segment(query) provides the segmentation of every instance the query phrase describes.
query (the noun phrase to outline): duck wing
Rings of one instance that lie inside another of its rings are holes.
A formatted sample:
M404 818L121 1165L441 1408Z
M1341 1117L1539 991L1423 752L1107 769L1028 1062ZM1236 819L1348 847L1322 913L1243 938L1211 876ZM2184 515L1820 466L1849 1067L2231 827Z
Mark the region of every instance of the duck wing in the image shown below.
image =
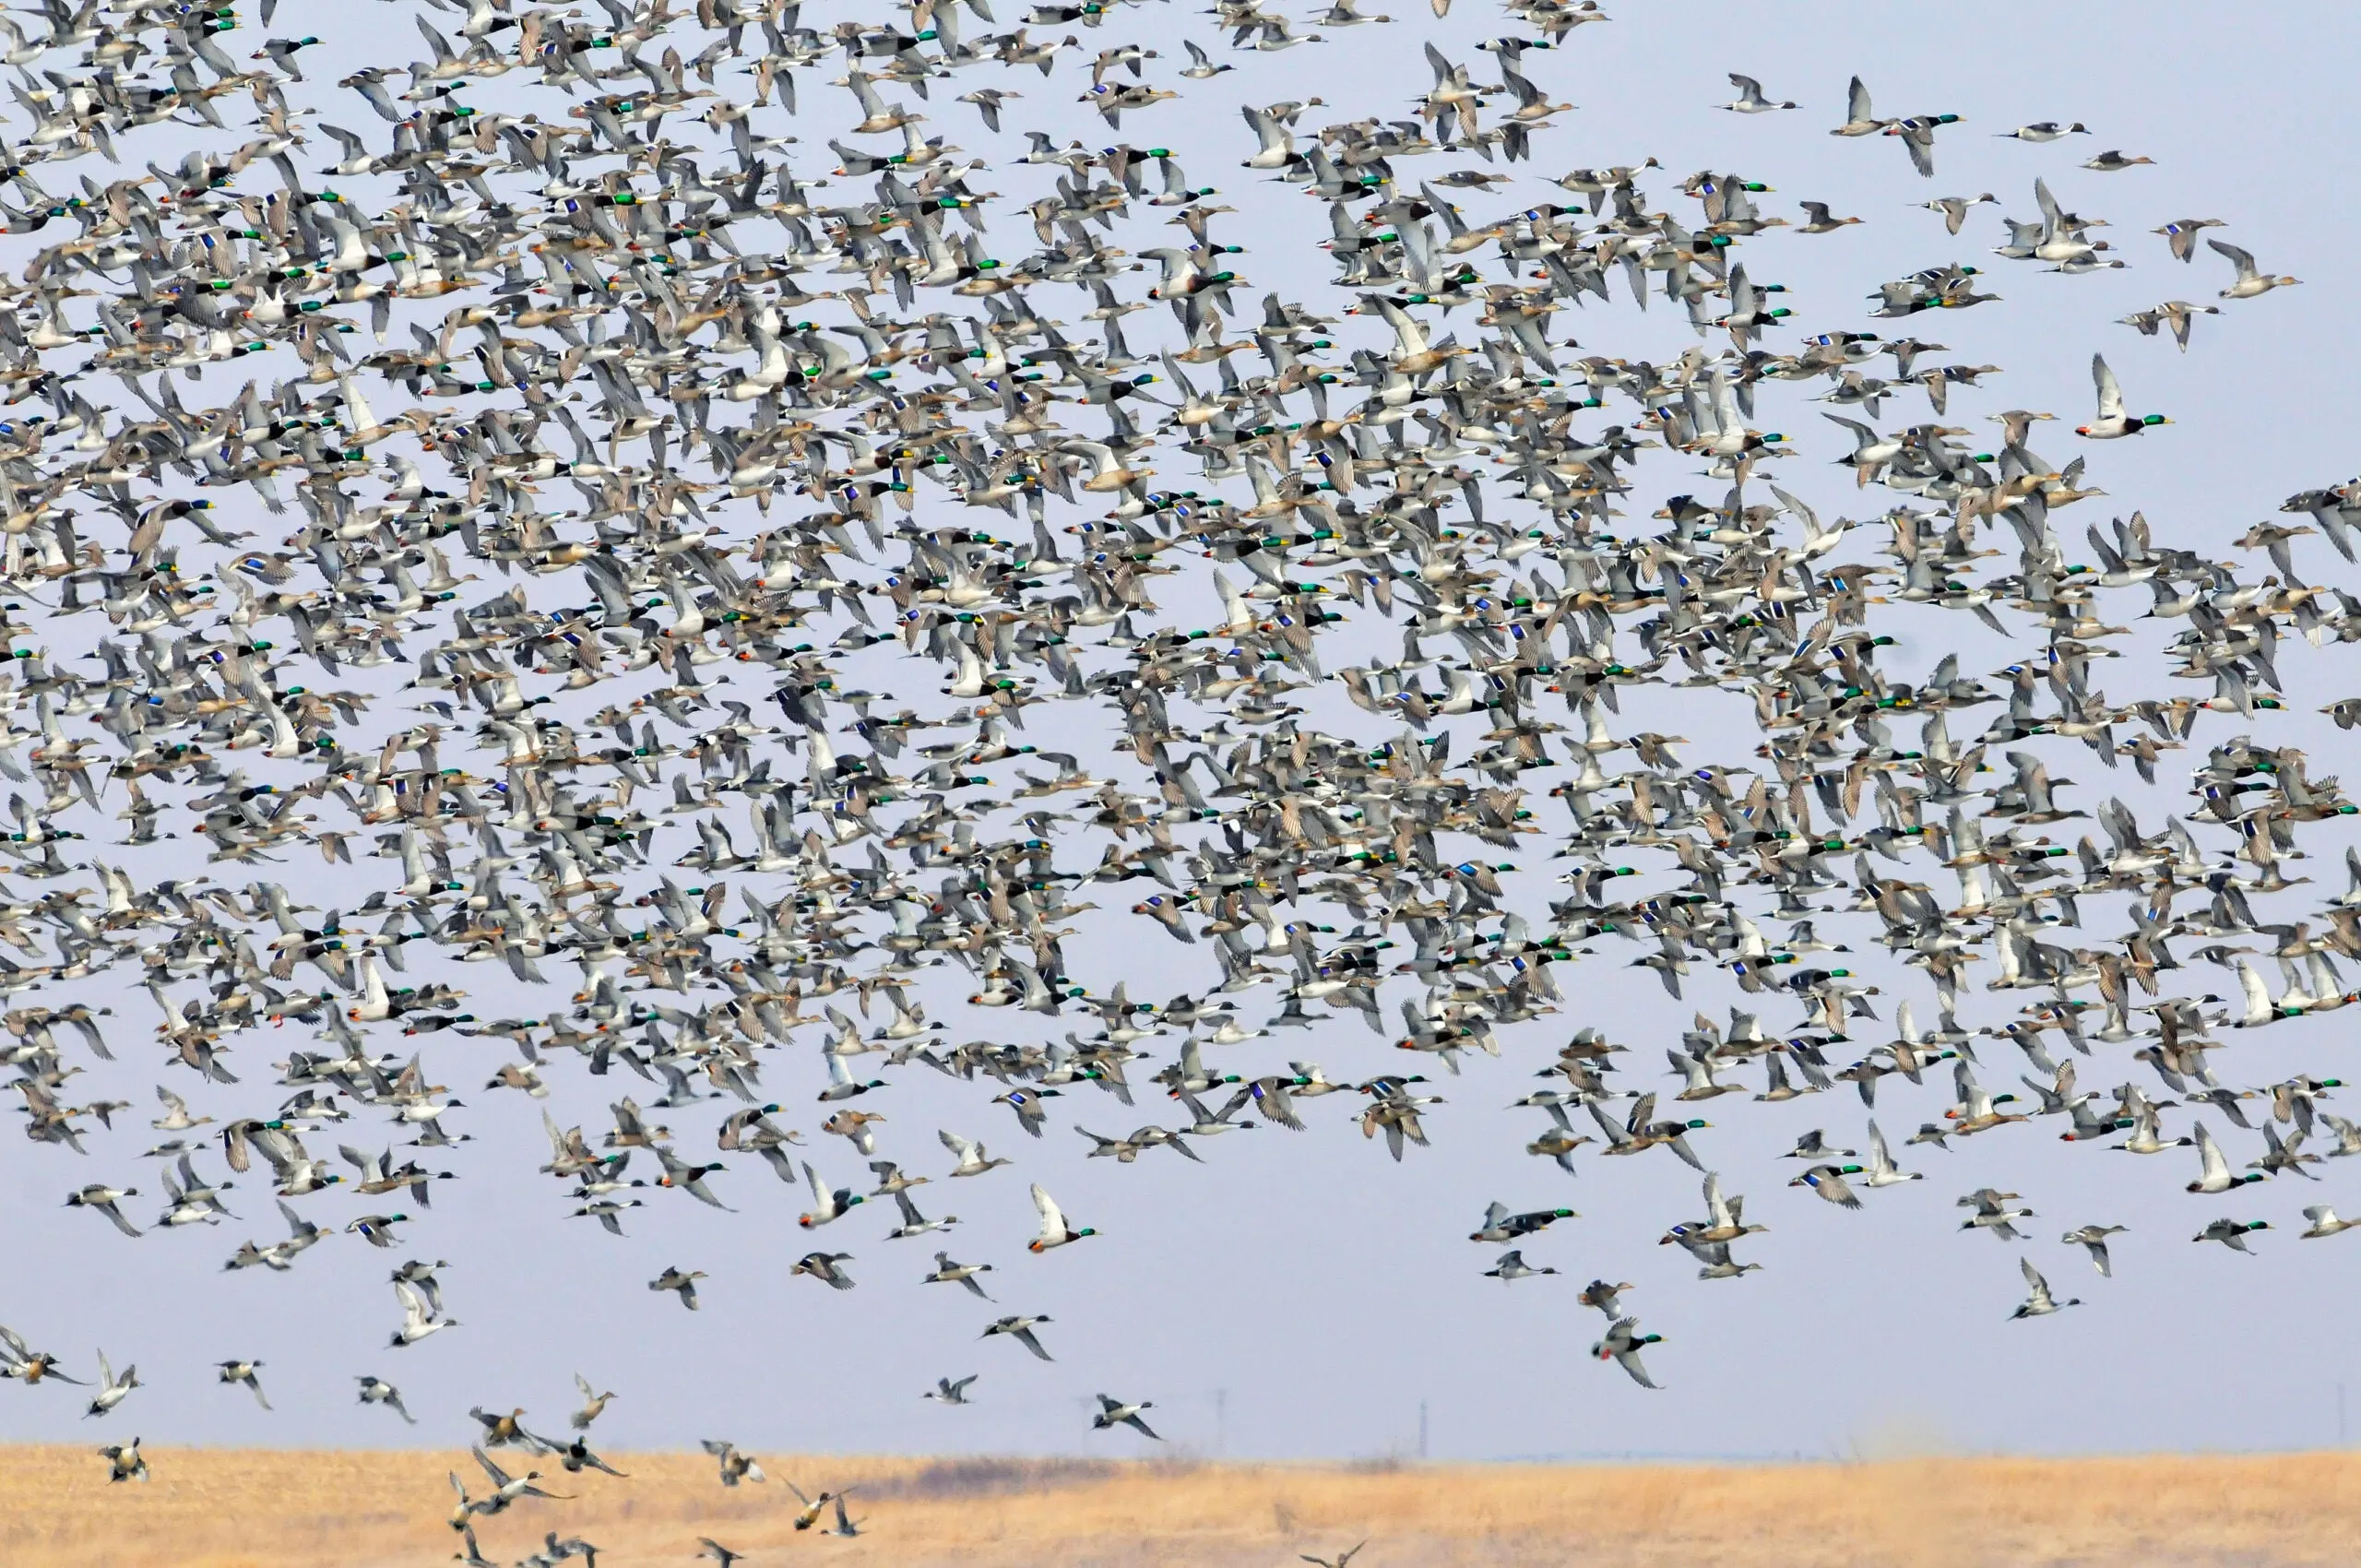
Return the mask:
M2225 1158L2204 1125L2200 1122L2195 1127L2194 1134L2201 1158L2202 1182L2209 1186L2229 1182L2229 1170Z
M1069 1233L1069 1228L1060 1206L1038 1183L1031 1185L1031 1196L1040 1218L1040 1238L1045 1241L1062 1241Z
M2102 423L2122 420L2125 416L2125 406L2119 384L2101 355L2094 354L2092 371L2096 392L2098 422Z

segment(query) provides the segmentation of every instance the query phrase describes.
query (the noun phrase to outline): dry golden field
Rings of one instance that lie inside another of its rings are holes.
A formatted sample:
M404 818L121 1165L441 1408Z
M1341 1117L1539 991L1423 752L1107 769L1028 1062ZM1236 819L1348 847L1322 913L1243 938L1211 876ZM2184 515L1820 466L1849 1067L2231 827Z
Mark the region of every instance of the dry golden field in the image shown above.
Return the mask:
M630 1479L558 1477L573 1502L526 1502L479 1526L483 1555L504 1565L539 1549L547 1529L588 1538L615 1568L691 1562L701 1535L749 1554L751 1568L809 1562L1003 1568L1296 1563L1299 1551L1329 1554L1368 1538L1355 1568L1455 1564L1760 1564L1766 1568L1979 1568L1983 1565L2346 1564L2361 1540L2361 1456L2335 1454L2075 1460L1944 1459L1844 1465L1328 1467L1305 1466L1089 1464L1052 1461L763 1458L772 1483L724 1491L704 1455L617 1455ZM450 1562L461 1542L448 1527L450 1456L421 1453L151 1450L152 1481L112 1487L89 1447L0 1448L0 1563L9 1568L423 1568ZM795 1535L791 1497L778 1478L815 1488L853 1481L860 1539Z

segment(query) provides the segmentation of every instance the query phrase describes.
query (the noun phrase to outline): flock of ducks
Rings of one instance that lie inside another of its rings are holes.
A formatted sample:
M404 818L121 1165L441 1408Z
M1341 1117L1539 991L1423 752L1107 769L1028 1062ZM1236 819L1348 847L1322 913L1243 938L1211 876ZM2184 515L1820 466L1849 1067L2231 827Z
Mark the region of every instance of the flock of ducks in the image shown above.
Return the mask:
M1433 84L1410 108L1247 103L1229 146L1093 148L1021 126L1059 72L1117 137L1259 53L1386 18L1216 0L1213 21L1116 0L929 0L821 21L788 0L438 0L414 7L418 57L326 84L303 74L306 36L233 52L227 8L49 0L4 27L10 79L0 473L6 588L0 984L22 1130L73 1206L127 1238L228 1221L231 1186L270 1188L286 1231L250 1234L219 1266L285 1273L339 1235L388 1253L387 1354L466 1342L436 1270L409 1254L446 1183L522 1175L467 1134L468 1100L599 1077L611 1127L544 1125L573 1218L619 1234L760 1161L808 1206L796 1275L836 1293L907 1282L870 1241L942 1237L924 1136L880 1111L911 1073L973 1085L977 1125L939 1133L955 1181L1031 1165L1037 1255L1093 1240L1049 1192L1061 1159L1194 1160L1242 1127L1342 1123L1400 1161L1453 1134L1436 1076L1528 1074L1551 1181L1606 1158L1694 1168L1705 1212L1666 1231L1711 1281L1743 1278L1762 1231L1718 1176L1705 1101L1924 1100L1903 1150L1994 1134L2170 1156L2209 1207L2195 1239L2252 1253L2263 1184L2361 1151L2325 1077L2239 1083L2229 1041L2355 1002L2361 886L2308 885L2296 859L2356 807L2284 738L2283 663L2361 636L2361 599L2308 580L2353 561L2361 483L2306 489L2238 539L2255 571L2172 541L2136 512L2077 529L2058 514L2104 493L2016 407L1952 426L1999 366L1940 362L1930 322L1999 298L1929 230L1929 267L1869 287L1863 309L1782 303L1776 248L1859 223L1821 203L1770 217L1759 180L1627 166L1536 173L1563 115L1545 70L1605 17L1590 0L1510 0L1520 35L1427 45ZM564 1440L484 1409L449 1522L478 1565L477 1526L551 1491L499 1451L616 1475L587 1443L609 1396L589 1385ZM1699 1012L1675 1044L1608 1039L1563 989L1578 966L1639 968ZM1999 255L2070 276L2125 265L2045 168ZM1874 1119L1854 1149L1805 1134L1790 1182L1844 1211L1915 1198ZM1202 980L1161 1004L1066 962L1085 911L1132 929ZM1035 1265L940 1252L923 1278L995 1302L982 1334L1051 1361L1057 1325L997 1305ZM1865 519L1834 517L1756 407L1805 396ZM1504 1286L1558 1274L1525 1256L1572 1207L1490 1204L1475 1233ZM2130 324L2176 338L2296 281L2209 237L2234 272L2215 305L2168 300ZM1833 136L1895 138L1928 176L1960 113L1882 117L1857 79ZM1625 301L1686 317L1687 346L1661 362L1584 350ZM1655 1389L1629 1285L1592 1280L1598 1357ZM2098 355L2084 442L2166 436ZM1280 184L1298 226L1251 237L1203 175ZM1256 296L1249 237L1266 254L1329 253L1324 293ZM2076 751L2114 778L2187 779L2177 815L2053 774ZM1933 647L2006 643L2005 657L1898 668L1891 627L1942 612ZM152 1108L77 1093L87 1060L154 1064ZM1702 745L1650 728L1673 695L1730 714L1742 739ZM0 1376L81 1383L15 1329L0 1329ZM1987 1187L1963 1222L2012 1244L2033 1210ZM1155 1439L1148 1399L1102 1393L1089 1426ZM86 1416L114 1419L143 1384L100 1355ZM842 1490L799 1497L796 1528L858 1535ZM535 999L511 1017L469 1011L472 963ZM695 1313L706 1274L686 1258L647 1284ZM2191 263L2210 218L2165 222L2157 258ZM417 1421L383 1367L357 1374L359 1401ZM2074 1307L2026 1260L2021 1319ZM712 1440L723 1486L763 1483L755 1457ZM1738 117L1799 110L1734 73ZM2106 1277L2116 1224L2067 1231ZM102 1450L114 1481L147 1478L136 1439ZM2098 679L2138 618L2160 645ZM2047 121L2002 134L2036 148L2089 132ZM217 1367L269 1409L258 1359ZM1952 236L1991 196L1932 201ZM206 869L169 880L138 869L185 849ZM596 1551L551 1531L532 1566ZM1333 1081L1289 1032L1357 1063ZM2351 1225L2314 1205L2307 1239ZM967 1406L972 1374L924 1396Z

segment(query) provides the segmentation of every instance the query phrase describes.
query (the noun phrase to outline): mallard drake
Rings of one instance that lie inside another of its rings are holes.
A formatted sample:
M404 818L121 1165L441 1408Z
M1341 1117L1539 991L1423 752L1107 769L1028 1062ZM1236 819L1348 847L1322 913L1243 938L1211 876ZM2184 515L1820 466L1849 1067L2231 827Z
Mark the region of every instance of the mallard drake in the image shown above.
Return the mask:
M1038 1183L1030 1185L1030 1194L1039 1219L1039 1229L1036 1238L1028 1243L1027 1250L1038 1254L1098 1234L1093 1228L1075 1229L1069 1224L1062 1209Z
M1872 1119L1868 1125L1869 1150L1866 1179L1863 1184L1872 1189L1923 1179L1923 1172L1903 1172L1893 1162L1885 1140Z
M1564 1207L1513 1214L1501 1203L1489 1204L1482 1226L1468 1237L1472 1242L1502 1242L1538 1233L1560 1218L1578 1217L1572 1209Z
M2260 1220L2243 1222L2225 1218L2213 1220L2191 1241L2201 1242L2210 1241L2219 1242L2234 1250L2252 1255L2245 1241L2248 1234L2272 1228L2268 1222Z
M1808 1187L1822 1199L1842 1207L1858 1211L1863 1205L1843 1178L1863 1174L1865 1168L1855 1164L1838 1165L1823 1163L1815 1165L1789 1182L1787 1185Z
M1640 1359L1640 1350L1645 1346L1663 1342L1663 1336L1655 1333L1636 1335L1637 1319L1626 1317L1617 1319L1610 1326L1605 1337L1592 1348L1595 1359L1604 1360L1612 1359L1641 1386L1654 1390L1661 1386L1654 1383Z
M2260 1172L2242 1175L2234 1173L2202 1122L2194 1125L2194 1142L2201 1157L2201 1176L2188 1184L2185 1190L2192 1194L2211 1195L2227 1192L2238 1186L2266 1180L2266 1175Z
M806 1184L812 1197L812 1207L799 1217L799 1226L807 1229L831 1223L865 1201L864 1195L848 1189L831 1188L820 1179L813 1167L807 1161L801 1164Z

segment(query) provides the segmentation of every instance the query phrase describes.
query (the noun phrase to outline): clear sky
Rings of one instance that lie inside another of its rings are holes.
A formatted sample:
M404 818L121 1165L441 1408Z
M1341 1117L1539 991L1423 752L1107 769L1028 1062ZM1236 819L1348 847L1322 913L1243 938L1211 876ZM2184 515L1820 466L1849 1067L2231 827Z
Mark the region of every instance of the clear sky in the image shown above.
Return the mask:
M1510 1031L1507 1059L1472 1058L1428 1123L1435 1143L1397 1165L1357 1134L1344 1096L1308 1103L1306 1134L1263 1127L1200 1145L1205 1161L1085 1162L1075 1122L1111 1135L1170 1110L1070 1089L1039 1144L1020 1135L991 1086L890 1069L880 1151L935 1179L919 1204L963 1217L946 1250L991 1264L996 1310L949 1286L920 1286L936 1238L889 1242L883 1201L822 1233L861 1283L844 1294L790 1277L804 1195L743 1155L712 1183L735 1215L658 1191L618 1241L567 1218L531 1100L477 1089L508 1048L444 1034L425 1042L429 1071L468 1101L434 1207L391 1253L338 1235L286 1274L219 1272L236 1242L280 1232L258 1170L228 1196L243 1221L130 1241L59 1201L89 1179L140 1186L134 1219L153 1218L148 998L105 976L76 994L113 1005L118 1062L77 1082L135 1105L84 1158L12 1137L0 1143L13 1259L0 1317L85 1372L98 1346L148 1382L105 1435L230 1443L464 1443L474 1402L561 1428L576 1370L620 1395L598 1431L619 1448L728 1436L754 1448L1138 1452L1145 1440L1088 1433L1081 1407L1097 1390L1157 1402L1157 1428L1177 1443L1239 1455L1347 1456L1412 1449L1424 1401L1435 1457L2261 1447L2332 1442L2343 1380L2361 1377L2347 1324L2356 1241L2297 1241L2301 1202L2361 1209L2361 1161L2220 1202L2184 1195L2195 1162L2059 1144L2051 1122L1904 1156L1929 1178L1846 1214L1783 1185L1797 1163L1775 1158L1808 1127L1859 1147L1865 1115L1851 1090L1774 1106L1719 1100L1696 1146L1769 1232L1740 1249L1762 1272L1712 1284L1658 1234L1700 1211L1695 1175L1666 1152L1560 1170L1523 1152L1543 1113L1506 1108L1575 1026L1629 1043L1625 1080L1670 1091L1661 1054L1698 1007L1725 1018L1736 988L1703 973L1678 1003L1608 940L1559 974L1565 1011ZM1866 221L1832 236L1763 235L1745 254L1809 331L1862 327L1878 282L1955 259L1985 266L2002 302L1920 326L1952 361L2006 367L1952 401L1952 423L2021 406L2058 414L2034 445L2062 464L2091 406L2089 354L2105 351L2134 401L2178 422L2093 457L2106 495L2058 518L2070 552L2087 524L2143 508L2160 541L2217 551L2293 492L2349 478L2352 218L2337 216L2355 176L2350 15L2333 6L1901 9L1624 4L1522 68L1571 112L1500 195L1462 196L1471 216L1564 197L1545 181L1572 167L1659 161L1648 205L1694 218L1674 183L1703 167L1769 182L1768 213L1817 198ZM1443 22L1402 0L1399 19L1275 55L1216 53L1235 73L1180 83L1180 34L1212 40L1193 7L1128 6L1082 41L1158 48L1148 77L1183 98L1125 120L1121 140L1170 148L1240 214L1216 225L1252 282L1335 314L1322 205L1237 165L1254 147L1236 107L1320 93L1303 124L1411 113L1429 37L1489 76L1472 43L1511 24L1471 0ZM929 125L998 163L1024 128L1109 141L1071 78L987 67L934 88ZM406 6L284 0L271 33L331 32L304 60L330 123L380 131L336 77L423 53ZM1156 999L1214 983L1210 955L1123 915L1137 885L1103 889L1068 949L1076 979ZM2210 303L2229 269L2211 254L2184 268L2147 230L2194 216L2306 286L2225 307L2185 355L2114 320L2170 297ZM2030 219L2036 174L2073 210L2105 217L2125 269L2070 279L1993 257L2001 212ZM1765 388L1759 423L1798 437L1776 481L1832 515L1874 516L1893 497L1856 492L1810 388ZM1216 1055L1249 1076L1304 1058L1354 1080L1406 1063L1349 1016ZM1617 298L1558 318L1586 352L1664 362L1696 340L1661 300L1639 315L1617 277ZM2218 1060L2232 1083L2349 1071L2342 1017L2240 1038ZM2308 710L2350 692L2344 655L2282 655L2297 713L2259 732L2338 771L2338 733ZM1482 1276L1501 1250L1464 1240L1491 1199L1580 1210L1524 1251L1561 1274L1506 1288ZM1592 1276L1633 1282L1659 1395L1586 1358L1603 1321L1573 1299ZM1830 138L1857 71L1884 113L1957 113L1927 182L1892 140ZM818 1041L768 1057L765 1083L836 1184L864 1174L844 1143L817 1134ZM438 1258L458 1329L398 1351L387 1271L402 1256ZM964 970L926 992L949 1038L1051 1039L1092 1022L963 1011ZM238 1045L236 1089L174 1085L217 1118L277 1103L262 1063L304 1043L293 1029ZM832 63L803 80L795 161L816 175L851 117ZM75 1390L0 1388L0 1437L85 1438ZM2023 1194L2039 1216L2023 1248L1959 1230L1952 1198L1986 1183ZM1689 734L1700 757L1730 756L1743 706L1684 699L1622 722ZM549 1107L562 1124L603 1130L608 1099L650 1085L559 1065ZM2084 808L2119 790L2152 827L2170 801L2072 747L2053 753ZM848 663L847 681L940 713L935 670L884 650ZM1103 769L1104 709L1039 712L1028 739ZM1049 185L1040 169L1006 168L974 182L1004 194L991 233L1012 255L1031 248L1017 206ZM478 1016L548 1010L493 965L448 967ZM2011 1324L2021 1253L2087 1305L2047 1321ZM1035 1258L1029 1179L1102 1236ZM1879 1118L1895 1142L1950 1101L1941 1073L1922 1090L1888 1079ZM1689 459L1656 452L1639 469L1630 532L1667 493L1704 486ZM1053 1366L977 1335L998 1311L1047 1314ZM950 1184L938 1126L981 1138L1017 1167ZM2188 1239L2231 1208L2278 1225L2248 1259ZM1888 667L1920 674L1959 629L1915 616ZM2128 1225L2107 1281L2058 1234L2097 1221ZM1734 69L1803 109L1747 118L1718 111ZM212 1361L258 1355L276 1411L212 1383ZM996 143L956 93L1003 82L1023 92ZM697 1315L643 1287L669 1264L707 1272ZM352 1403L360 1373L398 1383L421 1426ZM1204 584L1166 578L1157 596L1183 625L1218 612ZM1536 915L1558 891L1542 837L1512 902ZM1925 982L1855 953L1858 970L1932 1018ZM2042 148L1993 134L2043 119L2084 121L2094 133ZM127 861L143 880L206 870L186 842ZM1956 240L1918 202L1992 192ZM314 862L286 867L288 885L318 905L350 896ZM2085 1087L2154 1077L2118 1048L2083 1069ZM661 1113L700 1152L730 1103ZM981 1372L968 1409L921 1403L935 1377ZM1318 722L1374 742L1391 729L1331 700ZM1985 1044L1987 1087L2014 1087L2016 1051ZM2157 160L2122 174L2075 166L2107 148ZM1974 992L1964 1021L1996 1023L2019 1003ZM2236 992L2236 976L2192 964L2182 989ZM366 1202L330 1193L305 1212L341 1224ZM365 1109L342 1137L381 1147L389 1133ZM2322 541L2303 540L2298 564L2339 582ZM2343 870L2323 856L2306 897L2338 891ZM1100 846L1077 829L1060 857L1080 870ZM1082 327L1075 298L1045 291L1036 303ZM2154 692L2153 666L2100 683ZM1914 391L1880 425L1927 418ZM1278 1006L1268 990L1240 998L1249 1020ZM870 12L807 5L807 26Z

